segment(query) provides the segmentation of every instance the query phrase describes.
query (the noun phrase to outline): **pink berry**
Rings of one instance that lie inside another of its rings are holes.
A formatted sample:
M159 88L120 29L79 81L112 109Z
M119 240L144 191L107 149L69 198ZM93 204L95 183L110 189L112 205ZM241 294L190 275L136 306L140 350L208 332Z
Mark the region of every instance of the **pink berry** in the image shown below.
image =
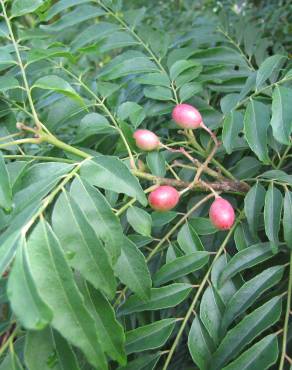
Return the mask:
M159 138L152 132L148 130L144 129L140 129L135 132L133 136L136 142L137 147L141 149L146 151L150 151L154 150L158 148L160 144Z
M212 204L209 211L209 215L210 219L214 226L221 230L227 230L231 228L233 224L235 219L235 215L234 210L231 204L226 200L220 197L218 197Z
M173 109L172 113L172 117L173 119L180 127L190 129L195 129L199 127L201 125L202 121L202 117L200 113L197 109L192 106L188 104L179 104Z
M150 206L155 210L160 211L162 212L171 210L173 208L177 205L180 196L179 193L174 187L170 186L161 186L156 189L150 193L149 198L148 198Z

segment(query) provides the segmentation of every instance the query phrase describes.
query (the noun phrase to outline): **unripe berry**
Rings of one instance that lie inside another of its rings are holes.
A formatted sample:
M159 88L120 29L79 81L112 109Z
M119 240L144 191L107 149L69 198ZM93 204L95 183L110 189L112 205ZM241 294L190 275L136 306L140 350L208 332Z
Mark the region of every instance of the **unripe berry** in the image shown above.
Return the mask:
M198 128L201 124L202 122L202 118L200 113L197 109L192 106L188 104L179 104L173 109L172 113L172 117L173 119L180 127L188 129L194 129Z
M136 142L136 146L141 149L145 151L150 151L154 150L158 148L160 144L159 138L152 132L148 130L144 129L140 129L135 132L133 136Z
M220 197L218 197L212 204L209 211L209 215L210 219L214 226L221 230L229 230L232 226L234 222L235 218L235 215L234 210L231 204L226 200Z
M159 186L158 188L151 192L148 199L150 205L154 210L164 212L164 211L168 211L175 207L177 205L180 196L179 193L174 187L170 186Z

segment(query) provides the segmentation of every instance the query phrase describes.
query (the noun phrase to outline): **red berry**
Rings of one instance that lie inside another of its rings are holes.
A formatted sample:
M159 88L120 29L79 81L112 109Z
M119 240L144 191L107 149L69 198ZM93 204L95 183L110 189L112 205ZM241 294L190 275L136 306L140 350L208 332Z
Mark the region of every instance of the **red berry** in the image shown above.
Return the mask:
M151 151L158 148L160 144L159 138L152 132L148 130L144 129L140 129L135 132L133 136L136 142L137 147L143 150L147 151Z
M163 212L164 211L168 211L175 207L177 205L180 196L179 193L174 187L170 186L160 186L152 192L150 194L148 199L149 201L150 206L155 210Z
M209 215L210 219L214 226L221 230L227 230L231 228L233 224L235 219L235 215L234 210L231 204L226 200L220 197L218 197L212 204L209 211Z
M180 127L190 129L194 129L198 128L201 124L202 122L202 118L200 113L197 109L192 106L188 104L179 104L173 109L172 113L172 117L173 119Z

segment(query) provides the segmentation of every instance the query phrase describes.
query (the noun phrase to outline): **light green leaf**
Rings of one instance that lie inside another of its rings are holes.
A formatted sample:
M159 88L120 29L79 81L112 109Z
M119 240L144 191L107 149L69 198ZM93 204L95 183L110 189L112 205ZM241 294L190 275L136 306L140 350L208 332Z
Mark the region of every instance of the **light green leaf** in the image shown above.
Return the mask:
M143 300L148 300L150 296L151 286L152 284L149 270L148 269L144 255L141 253L134 243L129 240L128 238L124 237L122 247L121 255L118 260L115 266L115 271L120 280L126 285L134 292Z
M265 199L264 216L265 230L268 238L271 242L273 252L277 250L279 241L278 237L280 226L281 217L283 202L283 198L281 193L272 183L269 187Z
M235 319L249 308L265 291L269 289L280 281L283 275L284 270L283 266L275 266L269 268L265 270L261 273L257 275L244 284L234 295L228 303L225 310L222 320L221 324L224 329L228 327L233 321Z
M155 285L161 285L169 281L179 278L197 270L203 267L208 261L209 257L209 252L198 251L192 253L185 256L179 257L174 260L163 265L160 270L155 273L153 279Z
M53 4L52 5L48 10L45 17L45 21L49 21L55 16L64 10L66 10L70 7L75 6L73 5L78 5L91 2L93 0L61 0Z
M43 0L14 0L12 4L11 14L14 17L20 16L25 14L30 13L36 10L45 3L44 2Z
M284 239L287 244L291 249L292 247L292 226L291 222L292 218L292 194L289 190L285 192L284 203L284 208L283 223L284 235Z
M32 88L37 88L54 91L62 94L77 101L82 105L84 105L85 104L83 100L72 87L68 82L61 78L55 75L47 75L49 76L42 77L37 80L33 85Z
M0 180L1 178L0 185L0 208L2 208L6 210L6 211L10 211L12 206L12 191L11 187L9 174L2 154L0 150Z
M64 30L69 27L76 26L80 23L85 21L105 14L105 11L98 7L89 5L82 5L77 7L72 11L65 14L56 21L47 25L42 25L41 28L47 31L56 33Z
M70 193L72 197L82 210L97 235L105 244L105 248L112 260L112 264L115 264L121 252L121 247L123 243L123 231L118 218L113 212L108 202L98 189L95 188L88 184L85 180L78 177L73 182L71 186Z
M174 328L177 319L172 318L168 318L138 328L127 332L126 335L126 350L127 354L153 349L160 347L165 343L171 334Z
M268 78L270 78L277 69L280 69L283 61L286 57L282 55L277 55L277 54L267 58L261 65L258 71L257 70L256 84L256 88L259 89Z
M20 88L18 80L16 78L9 76L1 76L0 79L0 90L1 92L5 92L11 89L18 88ZM1 64L1 60L0 62Z
M81 168L81 176L87 180L92 185L119 193L123 193L135 198L143 205L146 206L147 200L143 191L137 179L132 175L130 171L124 163L116 157L106 156L100 156L90 161L86 161Z
M100 289L112 299L116 289L116 283L111 265L107 254L100 240L84 214L73 199L64 190L55 204L52 216L52 223L54 231L56 234L64 251L68 256L68 262L72 267L80 272L84 278L88 280L96 289Z
M140 299L138 295L131 295L122 306L119 310L119 315L127 315L131 313L137 312L158 310L172 307L176 306L184 300L188 296L192 289L191 285L187 284L179 283L175 283L159 288L152 288L150 294L149 300L145 302Z
M21 238L12 269L9 274L9 277L7 289L7 293L13 310L20 322L26 329L37 330L43 329L47 325L49 324L53 317L53 314L51 310L41 298L36 288L30 269L26 248L27 248L25 239Z
M259 219L262 209L264 205L265 197L266 193L265 189L260 183L256 183L249 191L245 197L244 202L244 209L250 229L253 235L256 236L257 234L258 227L259 223Z
M292 107L291 103L292 97L292 89L280 86L276 86L273 92L271 125L273 130L273 135L278 142L288 145L290 142L290 137L292 129Z
M254 266L274 256L271 250L271 243L267 242L268 243L259 243L251 246L238 252L228 263L226 267L223 271L219 278L219 285L222 285L225 281L243 270Z
M133 206L127 209L127 219L129 223L135 231L142 235L147 236L151 236L152 219L150 215L147 212L140 208Z
M209 370L221 370L224 366L227 363L235 357L249 343L266 329L270 328L273 324L279 320L281 313L281 298L275 297L248 315L244 317L242 321L229 331L222 341L217 350L212 357L212 362Z
M26 336L24 356L25 362L29 370L40 370L38 369L48 370L52 370L52 360L54 363L54 370L80 370L74 353L71 347L67 342L58 332L54 331L50 328L47 328L41 331L29 331ZM52 353L55 353L56 357L52 359Z
M98 369L102 370L107 369L107 363L98 338L94 320L84 305L83 299L74 281L73 274L67 263L65 256L57 239L47 223L43 219L35 228L28 241L28 255L33 277L40 295L43 300L49 305L53 312L52 326L74 345L81 349L90 363Z
M245 137L249 145L252 150L258 157L261 161L267 164L269 163L268 151L267 142L267 132L269 125L270 118L269 109L266 105L260 102L252 100L248 103L244 118L244 125Z
M222 370L251 370L258 369L265 370L270 368L276 361L278 357L278 342L277 335L273 334L267 336L255 344L243 353L235 360L228 365Z

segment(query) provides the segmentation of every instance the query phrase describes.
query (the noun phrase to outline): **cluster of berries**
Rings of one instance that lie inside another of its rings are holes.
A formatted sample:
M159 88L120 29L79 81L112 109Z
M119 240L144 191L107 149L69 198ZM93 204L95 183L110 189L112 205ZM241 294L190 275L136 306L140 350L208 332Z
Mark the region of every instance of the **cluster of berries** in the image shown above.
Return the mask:
M210 207L209 216L211 221L219 230L227 230L231 228L235 219L234 209L228 201L219 196L218 195ZM151 207L155 210L162 212L168 211L174 208L177 204L179 202L180 194L173 186L160 186L151 192L148 199ZM188 104L179 104L173 109L172 116L177 125L185 129L195 129L201 127L205 128L200 112L195 108ZM144 129L140 129L135 132L133 136L136 142L137 147L145 151L152 151L163 147L157 135L149 130Z

